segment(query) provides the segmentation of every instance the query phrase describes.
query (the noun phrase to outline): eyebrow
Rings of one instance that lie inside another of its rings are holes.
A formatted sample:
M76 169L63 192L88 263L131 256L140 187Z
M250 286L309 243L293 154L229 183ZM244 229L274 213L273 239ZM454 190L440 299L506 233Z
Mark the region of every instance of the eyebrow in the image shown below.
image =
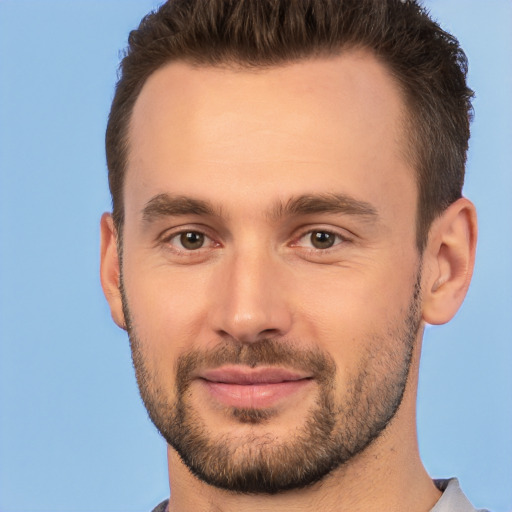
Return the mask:
M173 196L165 193L161 193L153 197L147 202L142 210L142 217L144 222L150 223L164 217L175 216L193 215L212 216L221 216L221 211L213 207L210 202L185 196Z
M374 219L379 216L374 206L367 202L355 199L347 194L309 194L292 197L287 202L278 201L269 212L268 217L274 221L284 217L328 213L352 215L370 219ZM144 222L149 223L165 217L190 215L222 217L221 209L215 207L208 201L185 196L175 196L163 193L153 197L147 202L142 210L142 217Z
M270 213L271 218L276 219L286 216L311 215L311 214L328 213L351 215L374 219L378 217L378 213L375 207L367 202L359 200L345 194L340 194L331 193L327 194L320 194L302 195L290 198L286 203L277 203Z

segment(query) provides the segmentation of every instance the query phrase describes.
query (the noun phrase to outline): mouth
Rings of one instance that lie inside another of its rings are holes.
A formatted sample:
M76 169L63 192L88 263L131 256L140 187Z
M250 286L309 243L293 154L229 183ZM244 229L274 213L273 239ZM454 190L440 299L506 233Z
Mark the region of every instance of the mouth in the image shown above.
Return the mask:
M204 386L213 399L227 406L242 408L261 409L271 407L296 394L310 384L314 376L284 368L274 367L268 367L252 368L240 366L226 366L219 368L202 371L198 378L199 382Z

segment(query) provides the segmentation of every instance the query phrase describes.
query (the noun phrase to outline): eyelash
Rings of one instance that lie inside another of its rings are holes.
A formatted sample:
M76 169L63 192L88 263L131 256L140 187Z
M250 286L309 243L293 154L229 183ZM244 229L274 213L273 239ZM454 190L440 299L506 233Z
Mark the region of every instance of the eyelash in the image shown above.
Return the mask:
M221 243L215 241L213 237L209 235L204 228L195 229L191 228L175 231L166 235L161 238L161 242L179 255L191 257L198 256L203 253L205 249L221 247ZM287 245L290 247L302 247L303 251L313 255L317 255L328 254L336 250L339 246L351 241L350 238L335 231L330 229L323 229L318 227L308 229L301 232L299 236L293 238L292 242ZM331 246L324 248L317 248L319 247L301 245L299 242L307 237L311 237L314 233L326 234L335 237L334 241ZM206 243L195 249L184 248L180 241L173 243L171 242L188 233L193 233L204 237Z
M185 234L192 233L203 236L206 242L207 240L215 246L220 246L220 243L214 241L212 237L207 234L204 229L184 229L167 235L162 238L162 242L167 245L173 247L173 250L177 252L182 254L193 255L194 253L198 253L201 249L205 249L204 245L195 249L188 249L182 246L180 247L176 245L172 244L172 240L180 237Z
M340 233L329 229L315 228L313 229L309 229L305 231L292 242L291 246L295 247L299 246L299 242L307 237L311 240L312 235L315 233L326 234L334 237L334 241L332 245L328 247L324 248L320 248L312 246L303 248L309 252L318 254L327 253L332 250L336 250L337 247L342 244L351 241L348 237L341 234ZM312 244L312 241L309 242Z

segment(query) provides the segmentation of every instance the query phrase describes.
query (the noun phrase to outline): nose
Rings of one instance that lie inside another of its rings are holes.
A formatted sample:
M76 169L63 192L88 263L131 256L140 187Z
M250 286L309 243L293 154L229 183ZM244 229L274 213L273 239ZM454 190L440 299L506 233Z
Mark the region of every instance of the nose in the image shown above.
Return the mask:
M288 333L292 324L292 312L290 306L290 297L287 291L285 272L277 257L263 252L248 251L244 253L239 252L222 263L223 267L220 277L216 284L214 303L211 313L212 325L217 335L235 340L241 343L253 343L263 339L281 337Z

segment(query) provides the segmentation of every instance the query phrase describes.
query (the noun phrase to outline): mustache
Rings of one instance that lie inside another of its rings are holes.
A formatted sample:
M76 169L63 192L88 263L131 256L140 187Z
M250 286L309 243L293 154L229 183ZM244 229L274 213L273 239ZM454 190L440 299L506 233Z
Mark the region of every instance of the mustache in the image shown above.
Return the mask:
M334 359L327 353L322 351L318 348L306 348L300 347L295 343L285 340L264 339L248 344L243 344L235 342L225 342L212 348L200 350L192 350L179 356L176 362L176 371L178 387L186 388L199 370L216 368L226 365L244 365L254 368L261 366L280 366L289 369L312 373L315 379L324 382L332 381L336 372L336 365Z

